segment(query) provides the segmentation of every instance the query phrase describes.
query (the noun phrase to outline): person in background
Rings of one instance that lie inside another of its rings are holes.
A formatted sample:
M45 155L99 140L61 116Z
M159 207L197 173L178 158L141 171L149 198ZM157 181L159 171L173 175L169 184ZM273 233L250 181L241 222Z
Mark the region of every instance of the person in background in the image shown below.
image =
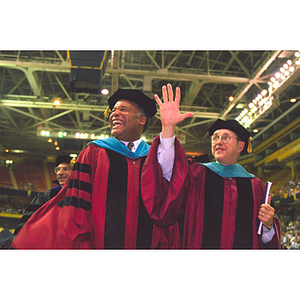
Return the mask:
M56 196L63 186L67 181L71 173L72 167L74 165L75 159L67 155L60 155L62 156L57 156L56 161L56 165L54 171L56 175L56 180L53 182L59 185L44 192L41 192L36 195L26 209L16 228L14 232L14 236L17 235L24 225L33 214L37 210L43 205L55 196Z
M2 228L0 225L0 249L9 249L12 241L13 239L13 234L6 228Z
M268 204L263 204L265 187L259 179L245 170L241 165L237 164L240 153L244 151L252 152L250 134L240 123L235 120L226 121L219 119L208 129L211 137L211 149L216 162L202 163L192 160L188 164L183 148L174 133L176 124L193 115L192 113L179 114L180 88L176 89L175 101L173 98L172 85L162 87L163 103L156 94L155 98L160 108L160 112L162 124L162 132L153 142L146 161L143 167L141 182L143 200L149 214L157 226L168 226L177 221L181 213L185 215L183 230L183 249L280 249L280 227L279 220L274 217L274 208ZM262 234L257 233L259 222L263 224Z
M119 89L108 100L109 108L111 112L109 119L112 137L107 139L92 141L81 151L73 168L67 187L65 185L59 194L38 210L24 227L13 242L12 247L16 249L167 249L180 247L180 240L177 222L166 228L156 227L147 213L140 194L140 177L142 168L150 147L141 137L147 128L150 118L156 114L156 102L138 90L126 89Z

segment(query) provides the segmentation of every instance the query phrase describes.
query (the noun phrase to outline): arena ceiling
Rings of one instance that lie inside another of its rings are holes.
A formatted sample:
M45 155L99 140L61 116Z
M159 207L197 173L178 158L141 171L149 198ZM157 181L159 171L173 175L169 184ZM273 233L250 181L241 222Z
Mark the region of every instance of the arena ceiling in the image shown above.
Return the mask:
M119 88L130 88L139 89L152 97L156 93L161 96L161 87L169 82L174 87L179 86L182 92L181 111L193 111L195 116L178 124L176 132L182 141L187 154L192 155L210 154L210 140L207 133L209 126L218 118L235 119L261 91L268 88L268 83L283 64L293 57L296 50L254 51L186 51L112 51L108 51L108 60L102 80L101 87L111 91L108 95L72 92L70 86L70 66L67 51L19 51L0 51L0 151L3 155L8 148L8 153L23 152L35 157L54 157L59 154L79 153L89 140L65 137L61 138L52 138L52 143L48 143L48 137L37 135L42 129L70 132L95 132L109 135L110 131L108 121L103 114L107 106L107 98ZM248 130L258 129L258 133L250 133L253 137L254 154L242 156L243 163L253 163L257 166L273 165L297 158L297 146L300 135L299 105L300 83L298 72L280 88L274 96L277 104L253 124ZM152 120L149 128L145 135L149 142L160 133L161 126L159 113ZM56 106L52 103L55 98L61 98L61 104ZM53 142L57 140L60 151L55 150ZM228 101L230 96L234 97L233 102ZM293 104L289 101L293 98L297 99Z

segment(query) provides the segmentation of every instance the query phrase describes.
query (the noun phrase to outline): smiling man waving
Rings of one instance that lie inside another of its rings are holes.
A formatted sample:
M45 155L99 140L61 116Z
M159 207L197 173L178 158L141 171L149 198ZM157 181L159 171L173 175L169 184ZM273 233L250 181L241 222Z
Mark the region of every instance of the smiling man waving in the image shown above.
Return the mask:
M108 99L109 107L112 111L109 120L113 137L107 139L90 142L80 154L73 168L67 187L63 188L61 192L33 215L20 232L12 244L12 248L23 249L77 249L81 248L106 249L145 249L178 248L180 244L178 225L174 224L167 228L162 228L155 226L145 209L140 194L140 174L150 146L141 139L142 134L148 126L148 120L156 114L156 102L138 90L120 89Z

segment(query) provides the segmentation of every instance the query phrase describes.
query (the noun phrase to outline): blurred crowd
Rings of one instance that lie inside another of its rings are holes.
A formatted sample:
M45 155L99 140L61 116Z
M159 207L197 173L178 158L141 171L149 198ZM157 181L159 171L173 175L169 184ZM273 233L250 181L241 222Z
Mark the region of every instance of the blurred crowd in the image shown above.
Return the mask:
M300 249L300 216L292 217L293 216L280 215L282 216L278 216L280 220L281 226L281 232L282 236L281 237L281 245L282 249L295 250Z
M279 188L278 192L277 190L277 194L281 195L285 195L289 197L292 196L296 195L300 193L300 175L298 174L295 178L295 179L287 181L286 184L282 185L280 190Z

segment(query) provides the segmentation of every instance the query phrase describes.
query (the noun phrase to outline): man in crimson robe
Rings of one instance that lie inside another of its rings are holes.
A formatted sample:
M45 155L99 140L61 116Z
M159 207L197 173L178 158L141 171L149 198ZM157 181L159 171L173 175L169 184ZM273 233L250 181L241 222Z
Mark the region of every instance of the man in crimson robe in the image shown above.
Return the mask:
M14 232L14 235L16 235L32 215L37 210L43 205L59 193L63 186L67 181L71 173L72 167L75 161L75 159L68 155L61 155L56 157L56 165L54 171L56 175L56 180L52 182L58 184L58 186L50 189L44 192L41 192L36 195L30 203L28 207L27 207Z
M146 130L149 119L156 114L156 102L138 90L120 89L108 99L109 107L112 111L109 117L111 132L114 137L103 140L98 140L91 142L82 150L73 167L67 186L65 185L59 194L39 209L28 221L13 241L12 248L19 249L142 249L180 248L180 241L178 227L176 223L166 228L156 227L147 213L143 204L140 192L140 178L142 166L146 158L150 146L141 139L142 133Z
M176 89L175 99L173 101L173 93L171 85L162 87L163 101L155 94L155 98L160 108L162 131L159 137L154 140L143 168L141 182L143 200L149 214L158 226L168 226L176 222L182 213L184 213L183 240L182 246L186 249L280 249L280 229L279 220L274 217L274 207L264 203L264 196L265 188L261 180L249 173L237 162L241 151L251 151L250 133L240 124L234 120L226 121L219 119L209 128L212 144L212 154L217 162L202 163L192 160L188 162L181 144L174 135L175 125L186 118L191 117L192 113L179 114L180 88ZM262 222L262 233L258 232L259 222Z

